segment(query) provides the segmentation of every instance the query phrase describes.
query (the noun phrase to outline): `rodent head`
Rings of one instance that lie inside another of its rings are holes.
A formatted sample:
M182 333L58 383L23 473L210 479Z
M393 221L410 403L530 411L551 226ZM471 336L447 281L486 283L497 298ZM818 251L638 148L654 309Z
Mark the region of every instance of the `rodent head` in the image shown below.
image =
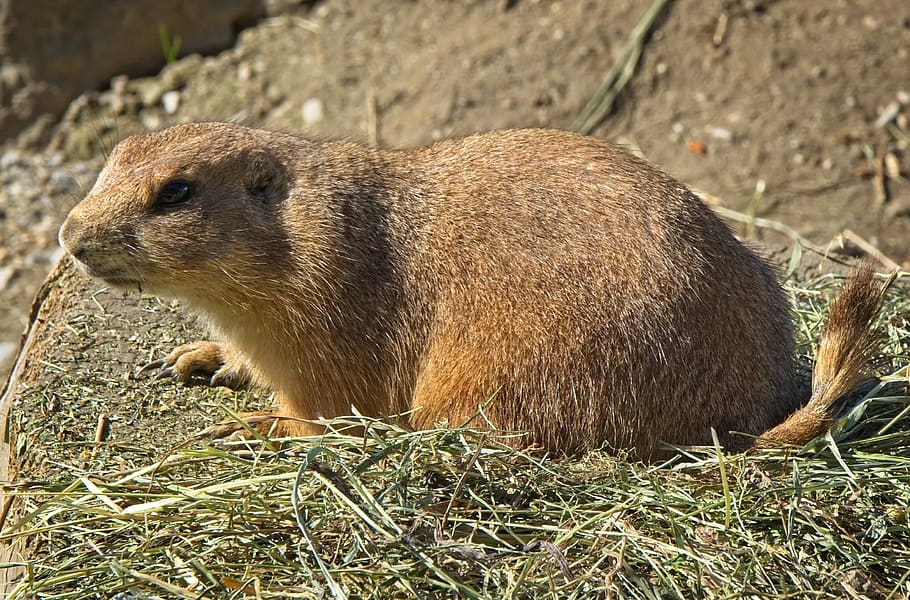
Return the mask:
M281 207L289 190L287 166L267 133L227 123L193 123L125 139L115 147L89 194L71 211L59 233L59 241L85 272L112 285L203 301L236 291L230 285L243 284L261 273L263 266L280 269L281 257L289 254L280 216Z

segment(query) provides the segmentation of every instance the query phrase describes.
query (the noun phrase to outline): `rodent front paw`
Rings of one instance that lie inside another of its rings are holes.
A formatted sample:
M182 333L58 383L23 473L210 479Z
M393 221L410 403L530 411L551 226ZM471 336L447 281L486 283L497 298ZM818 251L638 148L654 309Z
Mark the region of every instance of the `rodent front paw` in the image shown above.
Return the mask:
M156 379L174 378L186 384L196 375L210 375L209 384L213 386L223 386L235 389L246 386L251 380L250 372L240 359L227 350L222 342L200 341L178 346L164 358L150 362L140 369L137 375L152 371L157 371L152 377Z

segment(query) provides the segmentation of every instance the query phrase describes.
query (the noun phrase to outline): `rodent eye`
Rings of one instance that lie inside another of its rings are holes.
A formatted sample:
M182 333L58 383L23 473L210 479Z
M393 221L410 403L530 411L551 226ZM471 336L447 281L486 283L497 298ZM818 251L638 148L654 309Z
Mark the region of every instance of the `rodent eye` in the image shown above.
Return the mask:
M193 191L192 185L186 182L180 181L173 181L164 185L160 191L156 203L158 206L169 207L176 206L185 203L191 198Z

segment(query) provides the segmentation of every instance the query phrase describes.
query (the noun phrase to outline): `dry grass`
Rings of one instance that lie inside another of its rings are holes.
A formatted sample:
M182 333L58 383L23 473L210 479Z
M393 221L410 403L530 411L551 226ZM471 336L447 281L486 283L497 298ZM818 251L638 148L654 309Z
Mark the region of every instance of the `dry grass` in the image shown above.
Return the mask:
M662 465L644 465L597 452L572 460L531 455L498 445L490 438L468 430L408 432L371 419L349 419L323 438L191 446L161 455L158 462L122 471L101 468L15 489L26 510L24 519L7 523L1 539L25 538L33 550L26 574L10 598L383 598L442 597L489 598L689 598L790 597L910 598L910 406L904 369L909 354L906 283L900 283L889 296L883 320L889 344L877 367L891 375L867 390L830 435L799 451L768 451L752 455L723 455L712 448L692 449ZM798 332L803 341L816 338L837 281L829 277L791 288L797 304ZM366 434L347 435L344 428L366 424Z

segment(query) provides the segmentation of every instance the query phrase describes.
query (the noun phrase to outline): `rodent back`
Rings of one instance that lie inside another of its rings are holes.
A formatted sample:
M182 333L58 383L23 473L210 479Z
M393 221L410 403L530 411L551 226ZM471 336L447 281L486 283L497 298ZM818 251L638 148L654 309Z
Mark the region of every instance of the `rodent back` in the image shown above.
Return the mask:
M720 220L681 184L620 150L588 138L552 131L515 131L445 142L420 152L413 168L432 181L421 204L421 228L416 241L422 274L416 278L430 288L433 339L463 346L429 359L441 371L464 374L465 381L484 379L486 398L497 396L491 407L502 427L535 430L546 445L587 447L605 439L616 446L646 446L661 438L686 443L710 443L710 424L756 434L796 405L792 337L787 303L771 271L736 240ZM487 349L461 367L459 353L479 346ZM541 406L528 401L534 397L545 399Z

